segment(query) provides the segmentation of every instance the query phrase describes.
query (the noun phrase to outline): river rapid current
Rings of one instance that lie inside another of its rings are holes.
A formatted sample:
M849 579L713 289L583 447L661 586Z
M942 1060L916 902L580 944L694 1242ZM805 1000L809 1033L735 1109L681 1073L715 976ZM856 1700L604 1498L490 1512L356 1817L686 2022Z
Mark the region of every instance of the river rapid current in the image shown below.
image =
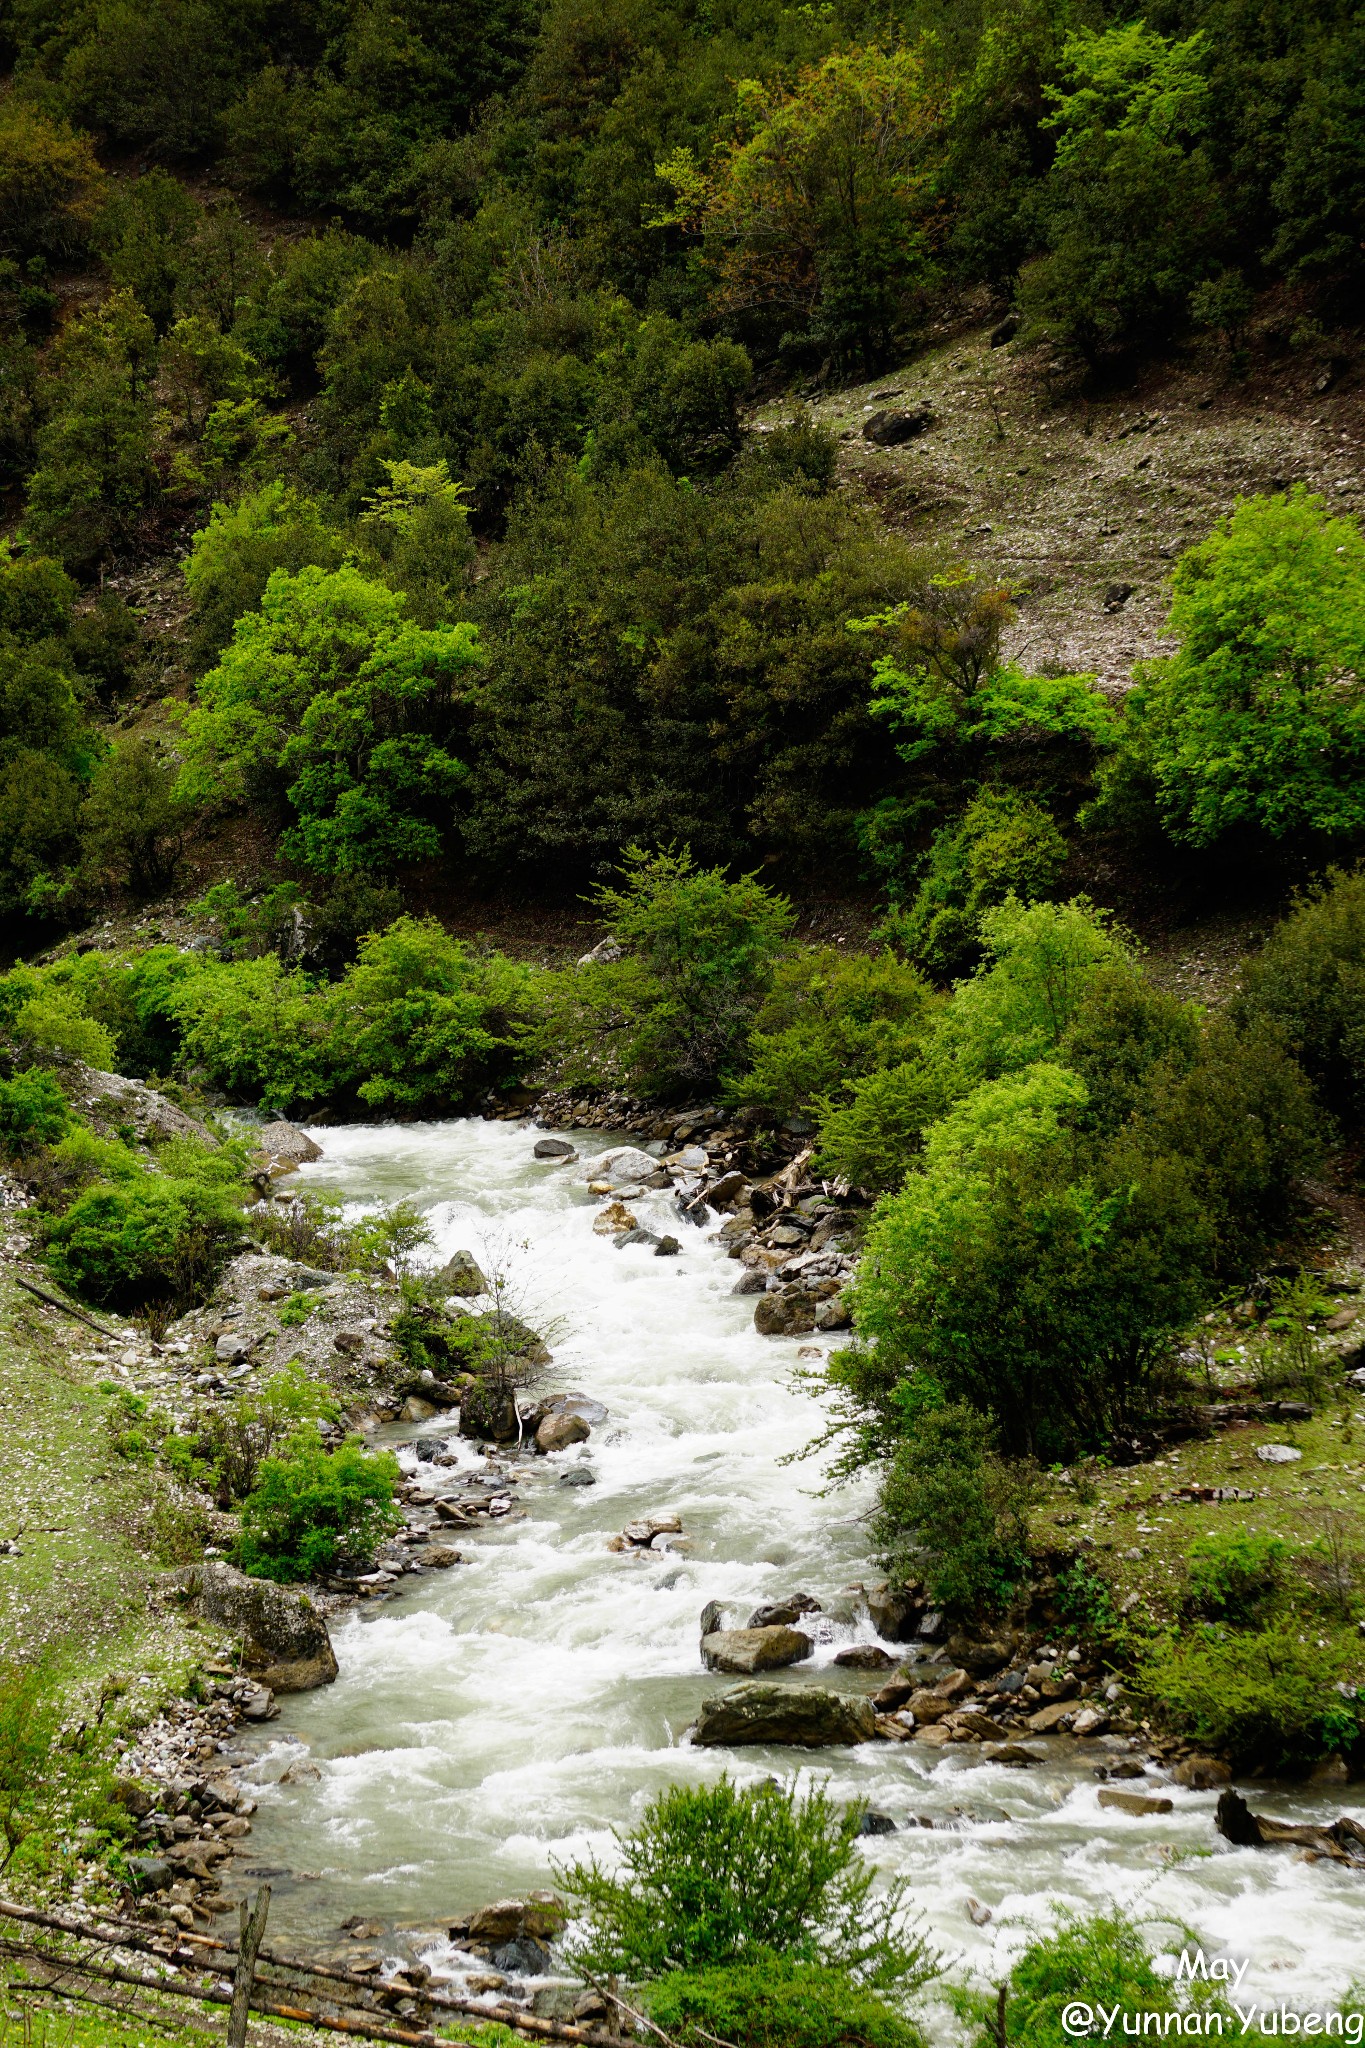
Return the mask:
M821 1433L827 1411L801 1380L800 1342L759 1337L750 1300L731 1295L738 1270L708 1233L680 1222L665 1193L631 1201L642 1223L682 1239L673 1259L596 1235L583 1164L613 1139L577 1133L578 1164L536 1163L527 1126L466 1120L315 1130L325 1155L298 1177L364 1211L406 1197L427 1213L442 1260L461 1247L512 1271L526 1320L552 1331L550 1390L581 1390L608 1409L588 1443L547 1459L513 1455L498 1462L526 1516L454 1535L466 1562L413 1579L398 1597L356 1610L333 1627L341 1676L330 1688L284 1699L251 1774L259 1781L254 1865L272 1870L280 1932L322 1940L352 1914L433 1926L496 1897L553 1883L553 1865L591 1851L610 1855L612 1826L629 1826L663 1785L806 1771L892 1817L897 1829L863 1844L880 1869L904 1876L952 1975L992 1980L1050 1906L1130 1905L1143 1916L1193 1927L1208 1948L1252 1960L1246 1986L1262 2001L1317 2007L1365 1974L1365 1876L1287 1853L1232 1849L1213 1832L1214 1794L1152 1784L1175 1802L1171 1815L1137 1819L1099 1808L1089 1745L1057 1741L1030 1771L982 1763L977 1750L884 1743L817 1752L693 1749L684 1737L701 1699L737 1682L703 1672L698 1649L701 1608L718 1599L734 1626L755 1606L804 1589L825 1607L813 1660L777 1678L867 1690L868 1675L829 1669L837 1648L874 1637L856 1582L877 1577L865 1522L871 1492L860 1485L821 1496L821 1461L783 1462ZM1253 1804L1282 1818L1322 1819L1360 1808L1349 1792L1257 1786ZM634 1516L666 1511L681 1517L687 1549L613 1555L606 1540ZM560 1475L584 1464L596 1484L566 1487ZM413 1437L412 1425L381 1431L380 1441ZM967 1900L991 1909L977 1926ZM448 1438L449 1421L418 1426Z

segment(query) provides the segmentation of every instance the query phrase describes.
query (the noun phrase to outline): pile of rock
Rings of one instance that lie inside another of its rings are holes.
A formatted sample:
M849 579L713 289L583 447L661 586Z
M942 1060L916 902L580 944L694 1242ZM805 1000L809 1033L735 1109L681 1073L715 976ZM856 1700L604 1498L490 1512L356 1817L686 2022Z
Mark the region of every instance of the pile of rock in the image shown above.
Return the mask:
M674 1513L637 1518L626 1524L620 1534L609 1539L606 1548L612 1552L623 1553L654 1551L674 1551L687 1547L680 1517Z

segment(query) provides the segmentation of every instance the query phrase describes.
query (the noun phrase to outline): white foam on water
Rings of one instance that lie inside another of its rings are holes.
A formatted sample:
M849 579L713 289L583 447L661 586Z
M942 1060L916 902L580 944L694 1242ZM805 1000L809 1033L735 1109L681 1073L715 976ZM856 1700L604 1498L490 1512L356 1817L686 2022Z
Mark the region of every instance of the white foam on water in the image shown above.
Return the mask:
M595 1235L585 1162L614 1139L574 1133L583 1161L567 1168L535 1162L526 1126L462 1121L317 1129L325 1154L298 1177L365 1210L405 1197L428 1213L442 1260L462 1248L514 1275L517 1313L553 1334L550 1387L589 1393L610 1410L587 1444L548 1460L513 1459L531 1475L514 1484L529 1518L452 1536L467 1561L336 1627L339 1681L322 1691L283 1699L271 1737L307 1741L320 1779L263 1786L251 1849L259 1863L315 1872L314 1882L282 1886L277 1911L283 1926L317 1935L357 1911L436 1925L491 1898L552 1881L554 1862L610 1849L611 1826L628 1826L663 1785L802 1772L892 1815L898 1831L864 1843L880 1870L902 1876L956 1972L993 1980L1051 1906L1119 1905L1196 1931L1209 1947L1253 1959L1246 1991L1306 2007L1336 1996L1365 1971L1360 1940L1363 1874L1227 1845L1213 1831L1214 1796L1168 1787L1173 1813L1143 1820L1100 1808L1086 1752L1026 1772L982 1763L973 1754L878 1743L847 1751L695 1750L681 1741L701 1699L731 1683L701 1670L699 1611L714 1598L742 1622L751 1607L799 1589L845 1611L810 1661L785 1677L798 1682L872 1627L845 1589L878 1576L865 1525L869 1483L820 1497L821 1459L783 1463L822 1433L829 1413L798 1379L798 1342L759 1337L750 1299L731 1294L740 1268L659 1193L631 1199L639 1221L682 1242L674 1259ZM679 1554L612 1555L605 1541L634 1515L678 1513L691 1548ZM1255 1805L1286 1819L1362 1811L1347 1795L1258 1785ZM554 1483L585 1451L597 1485L569 1490ZM992 1908L992 1921L977 1929L964 1910L969 1895ZM826 1681L865 1690L866 1678L825 1669Z

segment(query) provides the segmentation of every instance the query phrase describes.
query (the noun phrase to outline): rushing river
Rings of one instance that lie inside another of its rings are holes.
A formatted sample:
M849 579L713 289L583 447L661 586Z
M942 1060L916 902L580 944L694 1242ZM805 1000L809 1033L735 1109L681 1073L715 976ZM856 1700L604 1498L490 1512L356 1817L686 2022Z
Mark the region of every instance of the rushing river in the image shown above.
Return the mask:
M864 1843L880 1868L903 1875L955 1973L991 1975L1051 1902L1086 1908L1113 1902L1196 1929L1208 1946L1253 1959L1246 1991L1308 2008L1365 1975L1365 1875L1281 1852L1234 1851L1213 1832L1214 1795L1168 1786L1174 1813L1140 1820L1100 1809L1087 1745L1051 1744L1056 1758L1029 1771L983 1764L973 1746L948 1750L885 1743L818 1752L693 1749L682 1738L701 1698L735 1682L702 1671L697 1620L708 1600L725 1602L733 1626L755 1605L806 1589L828 1610L813 1661L784 1676L866 1690L866 1674L824 1670L845 1643L874 1638L855 1583L875 1576L863 1520L870 1496L856 1488L820 1497L820 1462L784 1463L821 1431L826 1412L800 1381L800 1343L759 1337L749 1300L731 1295L738 1268L705 1233L679 1222L665 1193L631 1202L642 1223L677 1234L683 1253L670 1259L596 1235L582 1162L613 1140L574 1134L581 1162L567 1167L535 1163L527 1127L472 1121L318 1130L326 1155L299 1177L364 1209L407 1197L428 1213L441 1259L463 1247L515 1274L527 1321L554 1325L551 1388L582 1390L610 1411L587 1444L550 1459L503 1460L527 1517L454 1536L467 1562L414 1579L398 1598L356 1611L334 1629L341 1676L329 1689L285 1699L261 1755L255 1866L278 1869L276 1921L297 1935L328 1936L352 1913L432 1925L495 1897L553 1883L552 1863L610 1847L609 1828L629 1824L661 1786L807 1769L893 1817L898 1831ZM678 1513L690 1547L678 1553L611 1554L605 1541L635 1515ZM1256 1787L1254 1804L1287 1819L1362 1811L1353 1794ZM558 1474L586 1461L597 1483L565 1488ZM989 1922L973 1924L968 1899L992 1909Z

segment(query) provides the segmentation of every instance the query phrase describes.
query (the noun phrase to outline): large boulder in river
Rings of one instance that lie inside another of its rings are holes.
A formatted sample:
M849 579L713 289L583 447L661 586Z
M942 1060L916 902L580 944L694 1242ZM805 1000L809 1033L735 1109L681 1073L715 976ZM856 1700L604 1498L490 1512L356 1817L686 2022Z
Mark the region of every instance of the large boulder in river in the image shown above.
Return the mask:
M714 1631L704 1635L701 1644L702 1659L708 1669L746 1675L787 1666L810 1657L813 1649L811 1637L787 1624Z
M765 1744L812 1747L852 1745L875 1739L875 1712L868 1698L845 1696L819 1687L749 1684L705 1700L693 1729L693 1742L703 1746L743 1746Z
M338 1667L325 1621L308 1597L263 1580L253 1579L222 1562L206 1561L186 1574L186 1590L198 1599L204 1619L242 1639L244 1667L263 1685L278 1693L300 1692L331 1683L338 1675Z
M814 1330L817 1304L809 1293L798 1287L790 1286L774 1292L766 1292L757 1303L754 1316L755 1327L760 1334L777 1335L805 1334Z
M488 1283L472 1254L465 1249L454 1253L437 1275L435 1284L444 1290L447 1295L474 1297L486 1294Z
M625 1146L611 1149L588 1162L588 1178L593 1181L607 1182L615 1186L634 1185L647 1180L658 1171L659 1162L653 1155L634 1147Z

